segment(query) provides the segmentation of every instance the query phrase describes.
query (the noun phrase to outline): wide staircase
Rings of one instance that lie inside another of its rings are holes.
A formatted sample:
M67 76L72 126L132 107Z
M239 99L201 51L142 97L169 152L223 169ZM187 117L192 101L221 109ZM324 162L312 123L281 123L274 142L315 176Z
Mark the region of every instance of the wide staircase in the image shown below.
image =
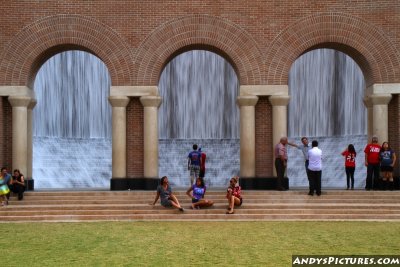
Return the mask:
M364 191L324 190L321 196L308 196L306 190L293 190L281 192L275 191L242 191L244 201L242 206L236 209L234 214L226 215L227 202L225 196L225 190L220 190L209 190L206 197L215 202L214 206L206 209L194 210L190 209L190 200L183 190L175 192L185 210L181 212L175 209L161 207L159 202L154 206L148 204L154 201L155 192L151 191L34 191L26 192L23 201L18 201L15 196L11 197L8 206L0 207L0 222L30 222L34 221L49 222L96 221L264 221L281 220L285 221L294 220L331 220L348 221L352 220L393 221L400 221L400 191Z

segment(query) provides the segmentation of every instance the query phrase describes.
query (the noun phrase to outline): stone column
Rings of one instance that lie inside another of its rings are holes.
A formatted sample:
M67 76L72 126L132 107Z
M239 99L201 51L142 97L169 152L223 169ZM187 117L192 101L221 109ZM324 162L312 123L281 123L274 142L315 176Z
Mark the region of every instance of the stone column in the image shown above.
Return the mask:
M258 96L238 96L237 103L240 108L240 177L255 177L255 113L255 106L258 100Z
M160 105L162 100L160 96L143 96L139 99L144 107L144 178L158 178L158 128L158 108Z
M273 115L272 122L272 147L274 148L277 143L279 142L281 137L287 137L287 106L290 99L290 95L273 95L268 98L272 106L272 117ZM273 149L273 159L272 166L274 166L275 154ZM276 176L276 171L273 167L273 175Z
M126 107L130 101L128 97L124 96L110 96L109 101L112 106L112 178L126 178L126 172L127 174L126 165Z
M370 142L372 138L373 134L373 113L372 104L370 99L367 95L363 100L365 106L367 110L367 142Z
M372 106L373 115L372 116L372 134L377 136L380 143L385 142L383 141L388 141L388 105L392 97L392 94L373 94L368 96L371 102Z
M33 151L33 139L32 141L33 136L32 117L32 112L37 103L36 99L31 99L31 100L28 106L28 110L27 123L28 123L27 128L27 145L28 149L27 156L27 171L25 179L26 178L32 178L32 171Z
M31 97L25 96L9 96L8 99L12 107L12 169L20 169L21 173L26 174L28 169L28 163L27 165L28 155L28 106L31 101Z

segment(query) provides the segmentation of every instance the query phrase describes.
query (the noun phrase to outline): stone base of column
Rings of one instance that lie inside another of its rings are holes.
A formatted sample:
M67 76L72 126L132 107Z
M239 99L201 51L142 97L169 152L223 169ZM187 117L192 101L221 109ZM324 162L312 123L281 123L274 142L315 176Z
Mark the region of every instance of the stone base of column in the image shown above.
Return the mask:
M276 190L277 186L277 177L242 177L239 179L239 183L242 189L247 190ZM289 188L289 178L285 177L283 182L283 186L287 191Z
M24 179L25 187L25 191L33 191L34 189L34 179L30 178L26 178Z
M110 190L113 191L134 190L156 190L157 187L161 179L157 178L112 178L110 181Z

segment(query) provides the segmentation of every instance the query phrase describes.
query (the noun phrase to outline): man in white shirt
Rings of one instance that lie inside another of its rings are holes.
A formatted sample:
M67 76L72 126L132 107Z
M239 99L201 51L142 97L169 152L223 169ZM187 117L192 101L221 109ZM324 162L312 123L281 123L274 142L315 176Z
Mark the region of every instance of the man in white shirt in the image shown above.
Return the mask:
M308 152L309 163L308 168L309 171L310 189L309 195L313 196L314 192L314 190L319 197L321 194L321 185L322 163L322 152L318 147L318 143L315 139L313 142L312 140L312 147Z

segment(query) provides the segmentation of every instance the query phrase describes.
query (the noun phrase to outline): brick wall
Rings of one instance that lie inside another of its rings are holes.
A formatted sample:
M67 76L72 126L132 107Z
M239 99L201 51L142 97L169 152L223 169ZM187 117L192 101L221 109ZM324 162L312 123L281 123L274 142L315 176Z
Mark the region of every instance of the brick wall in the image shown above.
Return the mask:
M132 85L158 85L158 79L164 67L174 56L187 50L202 49L213 51L227 59L235 69L241 85L286 85L290 68L295 60L306 51L325 47L339 50L349 55L360 65L368 86L375 83L400 83L400 16L400 0L320 1L305 0L301 1L285 0L280 1L246 0L221 1L207 0L175 1L170 0L124 1L111 1L107 0L91 1L9 0L0 3L0 86L20 85L32 87L36 73L45 61L55 54L66 50L79 49L93 53L104 61L110 73L113 86ZM139 177L143 175L143 109L137 99L132 99L127 109L128 177ZM266 98L262 97L256 107L256 139L257 151L265 154L258 153L256 165L257 176L272 175L271 108ZM391 105L391 122L397 122L390 126L390 139L395 148L399 148L399 111L396 99ZM0 156L7 163L7 152L11 134L2 132L0 136ZM0 119L9 123L11 116L8 103L3 100Z
M395 152L398 158L394 168L394 175L397 176L400 174L399 159L400 151L399 133L400 129L400 120L399 116L400 112L400 106L399 95L393 95L393 97L389 104L388 109L389 109L388 114L388 116L389 140L388 140L391 147Z
M127 107L127 177L131 178L144 177L144 166L143 160L144 154L143 125L144 108L140 102L139 98L131 98L129 103Z
M0 131L0 165L8 168L10 171L12 167L12 138L11 140L12 134L12 109L7 97L1 97L0 106L0 126L1 124Z
M255 140L256 146L256 177L271 177L273 174L273 155L272 153L274 145L272 142L272 107L269 102L268 97L260 97L255 107L256 138Z

